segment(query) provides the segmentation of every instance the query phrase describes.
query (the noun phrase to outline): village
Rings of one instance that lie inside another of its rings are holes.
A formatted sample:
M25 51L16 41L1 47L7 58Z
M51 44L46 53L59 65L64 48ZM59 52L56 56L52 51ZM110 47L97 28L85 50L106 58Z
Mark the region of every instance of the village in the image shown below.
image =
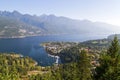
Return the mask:
M70 42L44 42L46 43L42 43L41 46L43 46L48 53L48 54L56 56L61 54L59 53L63 50L68 49L72 49L70 48L78 46L79 47L79 51L84 50L89 54L87 54L91 59L91 63L93 67L94 68L99 65L98 61L100 53L101 53L99 50L90 48L91 47L86 46L82 46L82 44L80 47L80 43Z
M78 45L78 43L72 42L46 42L41 44L46 50L47 51L51 53L49 54L55 54L53 55L60 53L62 50L67 49L68 49L77 45Z

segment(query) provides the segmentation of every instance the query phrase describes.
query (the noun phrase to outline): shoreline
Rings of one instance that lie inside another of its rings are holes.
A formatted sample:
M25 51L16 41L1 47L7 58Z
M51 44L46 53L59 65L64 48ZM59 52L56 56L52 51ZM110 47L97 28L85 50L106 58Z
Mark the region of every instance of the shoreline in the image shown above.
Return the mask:
M55 62L55 64L59 64L59 61L60 57L58 56L52 55L48 53L48 56L52 57L56 59Z
M23 38L29 37L40 36L44 36L42 35L30 35L28 36L18 36L6 37L0 37L0 39L10 39Z
M11 37L2 37L0 36L0 39L10 39L11 38L11 39L14 39L14 38L26 38L26 37L33 37L33 36L49 36L49 35L68 35L66 33L63 33L63 34L37 34L37 35L26 35L26 36L11 36ZM69 35L69 34L68 34Z

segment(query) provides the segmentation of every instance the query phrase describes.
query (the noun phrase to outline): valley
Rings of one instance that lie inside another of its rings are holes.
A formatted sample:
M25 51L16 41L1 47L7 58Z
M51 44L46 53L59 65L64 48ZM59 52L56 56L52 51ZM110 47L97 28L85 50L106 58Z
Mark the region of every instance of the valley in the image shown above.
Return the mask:
M120 80L120 0L8 0L1 0L0 3L0 80Z

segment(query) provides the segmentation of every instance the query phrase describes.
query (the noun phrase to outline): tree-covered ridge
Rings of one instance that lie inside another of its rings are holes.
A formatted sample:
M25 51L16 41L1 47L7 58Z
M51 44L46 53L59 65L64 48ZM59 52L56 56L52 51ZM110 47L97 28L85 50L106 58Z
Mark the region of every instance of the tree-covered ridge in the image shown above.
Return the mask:
M66 50L67 50L71 49L75 47L76 48L88 50L87 49L90 51L91 50L90 54L91 53L98 52L99 53L103 50L107 50L107 49L110 44L112 40L110 39L98 39L96 40L90 40L82 42L45 42L41 44L46 50L49 54L55 55L59 55L59 53L64 52Z
M64 64L51 66L51 68L50 72L45 75L41 75L39 74L35 76L31 76L30 79L31 80L92 80L92 76L91 72L92 74L91 70L91 66L89 58L85 50L82 50L80 53L80 51L77 53L81 55L78 57L78 61L76 61Z
M95 80L120 80L120 48L118 40L116 36L115 36L112 42L111 43L111 44L108 49L106 53L102 53L100 59L99 60L100 66L97 66L95 70L96 73L94 75Z
M92 40L81 42L48 42L42 43L42 46L46 48L44 49L49 53L47 54L55 55L59 56L61 60L62 63L68 63L72 61L76 61L78 56L79 56L79 49L80 51L82 50L86 50L86 53L87 51L89 56L91 59L93 60L91 60L94 65L97 65L95 64L99 62L97 61L101 52L104 51L106 51L108 47L110 44L111 40L107 39L99 39L97 40Z
M101 51L100 55L101 56L97 57L98 65L94 65L92 64L92 60L97 58L92 58L91 53L85 49L80 49L79 46L75 47L75 46L68 49L66 49L61 53L59 53L63 55L62 56L61 58L65 58L63 59L67 60L69 61L63 64L55 64L52 66L47 67L43 67L37 66L35 61L28 57L23 57L17 54L0 54L0 80L120 80L120 51L119 42L116 36L111 43L111 44L107 50L108 51Z
M29 80L29 76L39 74L43 74L46 70L43 66L43 68L39 66L37 66L37 62L32 59L28 57L24 57L21 55L13 53L7 54L9 53L1 53L0 56L0 80Z
M51 67L51 71L45 75L39 75L33 76L29 79L33 80L37 79L35 80L120 80L120 56L119 52L120 48L119 46L119 42L117 38L116 36L113 41L112 40L111 44L107 50L108 51L101 51L100 55L98 59L98 62L99 64L95 66L92 65L91 60L92 59L89 55L91 54L85 51L87 50L79 50L79 48L74 47L74 48L66 50L66 54L65 51L63 56L65 60L65 58L70 61L69 62L64 64ZM71 59L68 59L68 57L71 57Z

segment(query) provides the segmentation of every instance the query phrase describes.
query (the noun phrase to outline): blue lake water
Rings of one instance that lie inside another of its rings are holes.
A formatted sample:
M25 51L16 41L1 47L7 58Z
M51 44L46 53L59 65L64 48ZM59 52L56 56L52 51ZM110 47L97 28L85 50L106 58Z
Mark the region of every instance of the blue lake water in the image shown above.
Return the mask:
M7 39L0 39L0 52L13 52L21 54L25 56L28 56L32 58L37 61L39 65L44 66L53 65L51 64L55 63L55 61L56 59L52 57L48 56L48 55L42 46L39 45L43 42L56 41L61 41L68 42L66 41L73 42L80 42L88 40L97 39L105 38L107 36L93 35L95 36L91 35L82 36L78 35L53 35L51 36L39 36L29 37L23 38Z

